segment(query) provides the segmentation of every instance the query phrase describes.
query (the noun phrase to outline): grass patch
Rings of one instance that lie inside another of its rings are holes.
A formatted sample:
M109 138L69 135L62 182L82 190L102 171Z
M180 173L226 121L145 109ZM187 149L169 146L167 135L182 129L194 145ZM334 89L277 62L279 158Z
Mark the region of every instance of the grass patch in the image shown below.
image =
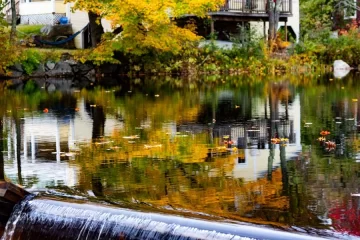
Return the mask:
M19 38L28 36L32 34L37 34L35 35L41 34L40 29L45 25L18 25L17 28L17 34Z

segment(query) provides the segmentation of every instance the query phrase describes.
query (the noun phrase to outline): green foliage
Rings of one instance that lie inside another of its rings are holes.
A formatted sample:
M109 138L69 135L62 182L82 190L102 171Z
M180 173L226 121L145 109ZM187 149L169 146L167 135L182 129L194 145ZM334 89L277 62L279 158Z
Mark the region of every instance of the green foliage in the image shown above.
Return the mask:
M348 30L343 29L338 32L342 34L337 37L332 37L332 34L329 29L327 30L319 31L315 34L306 36L306 38L301 42L295 45L292 54L297 55L305 56L309 58L316 58L320 62L326 64L332 64L336 60L343 60L352 66L358 66L360 63L360 37L357 29L357 25L352 25L348 25Z
M7 72L7 67L13 65L16 61L19 55L20 51L20 50L15 47L10 41L10 36L9 32L7 28L8 25L5 19L5 15L3 11L2 11L5 5L5 1L0 1L0 47L1 51L0 60L0 74L6 74Z
M37 69L39 65L43 60L43 56L39 51L32 49L26 49L23 53L21 61L21 63L25 72L28 74L30 74L35 70Z
M338 0L301 0L300 3L301 19L301 23L302 35L304 36L313 32L317 32L313 30L316 30L330 28L332 24L331 18L333 14L335 5Z

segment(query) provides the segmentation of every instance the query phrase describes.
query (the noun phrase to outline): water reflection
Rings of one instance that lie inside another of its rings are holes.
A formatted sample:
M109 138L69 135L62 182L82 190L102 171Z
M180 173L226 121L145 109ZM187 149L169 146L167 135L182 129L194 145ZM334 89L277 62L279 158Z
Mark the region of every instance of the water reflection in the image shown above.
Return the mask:
M255 81L233 80L226 84L191 84L179 87L170 82L125 81L119 86L76 89L69 85L61 91L47 93L38 82L29 81L21 87L22 91L4 90L0 108L3 121L5 151L4 156L6 177L29 188L37 189L66 186L97 197L117 202L121 201L150 204L155 207L205 213L243 221L281 226L296 226L305 229L334 227L340 231L358 234L352 226L343 227L349 219L336 213L340 211L351 211L358 219L359 207L355 204L348 205L350 199L356 203L356 197L350 197L352 193L358 193L360 172L358 160L358 99L360 95L358 85L353 79L331 82L328 76L317 79L300 78L269 82L265 80ZM325 140L335 142L336 148L330 150L322 143L317 140L324 129L332 133Z

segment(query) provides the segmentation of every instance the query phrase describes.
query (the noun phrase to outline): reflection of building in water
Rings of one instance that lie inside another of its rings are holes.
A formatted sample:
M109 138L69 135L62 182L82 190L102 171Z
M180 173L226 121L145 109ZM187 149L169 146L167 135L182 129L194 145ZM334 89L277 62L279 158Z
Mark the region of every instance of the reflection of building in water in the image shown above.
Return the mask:
M91 116L86 112L84 100L82 100L77 103L78 112L74 115L67 115L57 116L51 112L34 116L27 115L20 121L20 132L16 131L15 123L11 118L5 119L8 134L7 137L7 156L5 156L6 163L5 170L7 177L11 178L14 182L21 182L20 177L24 180L24 184L30 187L41 188L48 186L64 185L73 186L77 183L77 167L66 161L74 159L75 154L71 152L76 149L78 143L85 142L91 142L93 136L92 132L93 126L93 122ZM122 128L121 123L111 118L107 118L104 124L104 135L110 135L117 128ZM21 154L20 161L21 167L16 160L19 153ZM21 143L17 144L17 138L20 134Z
M256 180L259 176L263 176L267 172L268 168L269 147L271 143L271 138L287 138L288 142L286 148L286 155L288 159L297 156L301 149L300 135L301 119L300 96L296 96L290 105L285 105L278 103L276 109L276 114L277 118L270 118L270 110L265 101L258 99L254 99L252 103L253 109L251 115L258 117L253 119L241 121L233 121L226 124L223 120L220 125L216 123L206 124L190 124L177 126L177 131L182 132L192 132L194 134L207 131L209 134L209 138L212 144L230 147L236 147L243 150L243 157L234 156L234 164L233 176L237 178L243 177L246 180ZM279 145L275 145L275 149L273 167L280 166L280 156Z

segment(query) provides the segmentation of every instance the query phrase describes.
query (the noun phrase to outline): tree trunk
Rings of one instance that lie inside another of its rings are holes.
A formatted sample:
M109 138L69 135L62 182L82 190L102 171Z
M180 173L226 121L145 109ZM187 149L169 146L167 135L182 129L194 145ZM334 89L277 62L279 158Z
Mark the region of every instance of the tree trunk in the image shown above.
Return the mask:
M277 34L277 30L279 21L280 12L282 4L282 0L268 0L268 5L269 23L269 33L268 38L269 42L273 42L276 38Z
M92 47L95 47L100 43L102 34L104 33L104 30L100 22L100 16L95 13L90 11L91 12L88 12L89 21L90 33L91 37L91 41Z
M1 180L5 180L4 164L3 149L3 143L4 145L3 136L3 121L1 118L0 123L0 182Z
M16 5L15 1L17 0L10 0L11 2L10 1L11 7L11 30L10 37L12 44L15 40L16 36L16 26L17 18Z

